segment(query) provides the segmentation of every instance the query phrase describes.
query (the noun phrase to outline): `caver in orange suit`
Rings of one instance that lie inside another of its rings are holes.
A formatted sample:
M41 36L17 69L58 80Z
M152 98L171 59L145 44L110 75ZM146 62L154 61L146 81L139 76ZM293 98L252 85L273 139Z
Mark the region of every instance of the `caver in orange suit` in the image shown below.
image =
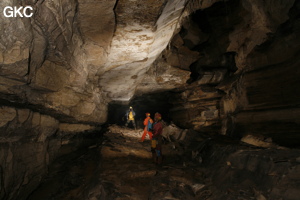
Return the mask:
M146 136L146 134L148 134L151 141L152 137L152 132L151 132L153 121L150 117L150 113L146 113L146 117L144 121L144 127L145 125L144 131L142 137L140 141L143 142Z

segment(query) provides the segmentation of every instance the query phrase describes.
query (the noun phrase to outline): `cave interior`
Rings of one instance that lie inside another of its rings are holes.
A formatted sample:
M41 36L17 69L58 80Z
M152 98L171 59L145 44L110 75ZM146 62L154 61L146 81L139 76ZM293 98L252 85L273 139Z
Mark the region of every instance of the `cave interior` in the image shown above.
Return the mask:
M172 199L214 199L299 200L300 192L300 0L149 0L145 1L133 0L14 0L0 2L1 9L7 6L32 6L34 14L29 18L0 16L0 200L16 199ZM143 121L148 111L153 119L155 112L161 112L165 133L163 145L164 159L161 167L151 163L151 145L146 136L146 142L138 143L144 128ZM131 105L135 112L136 130L131 124L125 128L125 114Z

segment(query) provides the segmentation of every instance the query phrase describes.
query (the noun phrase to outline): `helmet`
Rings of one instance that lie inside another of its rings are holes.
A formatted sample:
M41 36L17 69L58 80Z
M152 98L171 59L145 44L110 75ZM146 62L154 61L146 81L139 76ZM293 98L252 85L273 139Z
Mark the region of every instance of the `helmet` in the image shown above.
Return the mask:
M130 106L129 109L132 109L132 106Z
M150 116L150 113L146 113L146 116Z
M156 112L154 117L159 120L161 119L161 114L157 112L157 114Z

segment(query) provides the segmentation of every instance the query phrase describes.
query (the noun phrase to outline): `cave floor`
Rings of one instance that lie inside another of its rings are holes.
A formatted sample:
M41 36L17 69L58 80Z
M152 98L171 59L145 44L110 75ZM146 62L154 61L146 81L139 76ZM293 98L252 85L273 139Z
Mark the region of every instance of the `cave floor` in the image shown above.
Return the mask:
M211 191L207 190L199 191L205 187L205 183L210 181L205 176L202 169L198 167L187 166L188 164L183 161L179 155L172 153L173 148L170 144L166 144L164 161L162 167L152 163L150 147L150 141L147 137L143 143L139 142L142 133L142 129L135 130L127 128L115 126L111 126L109 130L101 141L101 144L93 145L82 149L74 150L70 144L65 146L62 150L64 155L59 158L50 166L48 175L38 189L31 194L28 200L43 199L128 199L197 199L201 197L205 199L211 195Z
M201 168L194 166L187 166L188 164L174 150L171 143L165 144L163 149L164 159L162 167L152 163L150 143L148 137L143 143L139 142L142 134L142 129L136 131L131 129L123 128L117 126L113 126L109 128L111 132L108 136L102 148L102 171L101 176L103 180L107 181L106 185L107 189L105 191L109 191L109 185L115 185L114 189L109 196L114 199L197 199L205 196L209 196L210 192L206 190L201 193L198 193L198 198L196 198L196 193L205 186L205 182L209 181L205 176Z
M65 153L50 166L48 175L37 190L28 198L29 200L42 199L89 199L93 200L100 199L136 200L151 199L218 199L237 199L246 200L255 199L262 200L266 199L263 194L271 192L270 188L252 182L255 175L253 173L233 174L229 175L228 169L232 163L228 162L221 166L217 164L209 168L187 157L179 148L175 148L173 143L167 142L163 147L164 159L162 167L152 163L150 147L150 143L147 139L142 143L138 142L142 133L141 129L137 130L111 125L102 139L85 148L74 150L71 145L67 145L61 150ZM265 154L260 158L261 151L253 148L246 147L247 150L252 151L257 160L265 159ZM221 176L211 173L211 171L221 171ZM236 178L236 180L224 181L228 177ZM261 180L262 184L266 184L266 180ZM294 195L298 195L297 190ZM219 181L219 185L215 180ZM265 187L265 191L261 190ZM258 163L255 159L254 162Z

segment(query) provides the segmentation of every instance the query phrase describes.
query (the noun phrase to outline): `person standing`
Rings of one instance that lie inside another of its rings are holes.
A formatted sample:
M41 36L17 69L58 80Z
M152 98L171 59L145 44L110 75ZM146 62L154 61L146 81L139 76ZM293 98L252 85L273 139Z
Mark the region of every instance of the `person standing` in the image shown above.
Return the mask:
M150 113L146 113L146 118L144 120L144 126L145 126L143 134L141 138L140 142L143 142L147 134L149 135L150 140L152 140L152 134L151 130L152 130L153 121L150 116Z
M163 125L161 121L161 114L159 113L155 113L154 120L155 121L153 125L153 131L151 148L152 154L153 162L159 165L163 164L162 163L162 137Z
M135 119L135 113L132 107L130 106L128 111L126 113L127 122L126 122L125 126L129 126L127 125L131 122L132 123L134 128L136 129L135 121L134 117Z

